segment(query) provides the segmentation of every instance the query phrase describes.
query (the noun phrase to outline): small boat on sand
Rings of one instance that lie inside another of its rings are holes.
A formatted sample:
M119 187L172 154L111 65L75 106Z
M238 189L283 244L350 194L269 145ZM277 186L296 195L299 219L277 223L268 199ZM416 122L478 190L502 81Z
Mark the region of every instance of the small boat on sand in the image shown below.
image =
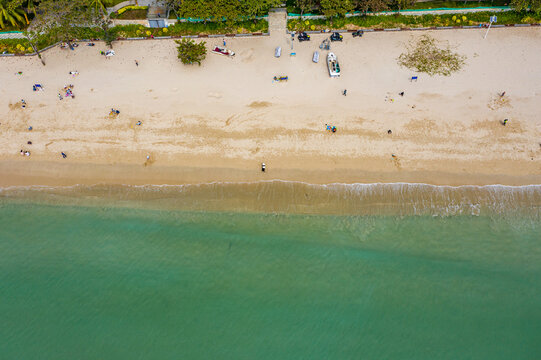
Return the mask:
M329 72L330 77L339 77L340 75L340 67L336 56L334 53L330 52L327 56L327 64Z
M232 57L236 54L234 52L224 47L221 47L217 46L211 51L214 53L231 57Z

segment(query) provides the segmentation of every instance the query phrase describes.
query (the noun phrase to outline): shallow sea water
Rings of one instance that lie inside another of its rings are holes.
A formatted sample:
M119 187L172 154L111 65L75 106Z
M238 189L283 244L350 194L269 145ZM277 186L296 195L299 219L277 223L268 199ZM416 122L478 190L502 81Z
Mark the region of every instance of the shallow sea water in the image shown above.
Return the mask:
M105 206L55 205L0 198L0 358L9 359L541 359L541 225L538 212L531 211L482 215L323 215L184 211Z

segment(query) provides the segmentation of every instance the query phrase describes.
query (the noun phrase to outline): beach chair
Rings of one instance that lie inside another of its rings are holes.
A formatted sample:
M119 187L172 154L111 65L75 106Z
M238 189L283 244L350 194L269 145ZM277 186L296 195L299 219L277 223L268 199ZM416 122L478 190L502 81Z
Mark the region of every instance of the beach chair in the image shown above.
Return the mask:
M410 82L414 82L413 81L417 82L418 78L418 76L413 76L410 78Z

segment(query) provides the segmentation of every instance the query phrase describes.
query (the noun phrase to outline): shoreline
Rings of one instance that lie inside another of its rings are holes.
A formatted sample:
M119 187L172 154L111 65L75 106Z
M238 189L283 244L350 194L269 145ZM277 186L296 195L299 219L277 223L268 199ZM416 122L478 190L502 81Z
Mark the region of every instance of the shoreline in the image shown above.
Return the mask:
M169 166L130 164L113 164L65 163L45 161L0 161L0 187L41 185L45 186L104 185L192 185L210 183L240 183L264 181L298 182L317 185L334 184L387 184L402 183L457 187L462 186L483 186L490 185L521 186L541 184L541 174L528 173L522 163L516 161L487 163L483 165L467 163L446 164L442 167L422 168L423 164L417 163L420 170L411 171L396 168L393 160L371 159L364 159L365 167L348 168L349 162L345 161L327 169L322 165L312 167L304 161L304 167L294 168L295 164L283 162L287 167L274 167L272 161L267 163L267 170L264 174L258 169L259 163L246 161L230 162L236 167L196 167L183 165ZM482 170L494 170L495 168L516 170L503 173L483 173ZM445 171L445 167L452 169L462 168L461 173ZM370 167L376 163L388 163L384 166ZM356 158L353 162L360 162Z

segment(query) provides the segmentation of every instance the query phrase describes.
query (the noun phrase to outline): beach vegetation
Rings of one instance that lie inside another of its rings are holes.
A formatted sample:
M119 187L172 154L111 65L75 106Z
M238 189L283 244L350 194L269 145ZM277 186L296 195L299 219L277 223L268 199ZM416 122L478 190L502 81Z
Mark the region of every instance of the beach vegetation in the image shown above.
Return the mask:
M541 1L539 0L511 0L511 4L510 2L511 7L518 11L530 12L537 13L537 14L541 13Z
M316 0L295 0L295 4L298 8L300 10L301 20L304 13L313 9L316 3Z
M147 18L148 8L147 6L127 6L120 9L116 12L111 14L111 17L117 19L145 19Z
M311 24L308 28L303 22L298 19L292 19L288 21L288 29L292 31L301 31L312 30L311 27L314 26L315 30L338 29L345 29L349 30L366 29L405 28L428 27L438 27L459 25L451 18L456 15L448 14L432 15L430 14L418 16L399 14L401 15L372 15L336 18L331 23L329 19L311 19ZM473 26L487 24L491 15L498 15L498 24L541 23L541 14L537 14L532 12L526 12L508 11L495 13L486 11L488 12L481 12L467 13L467 19L466 24Z
M177 55L183 64L196 64L201 65L201 63L206 57L207 50L206 49L206 42L196 42L191 39L184 38L180 40L176 40L178 54Z
M92 25L96 23L96 18L99 13L93 8L88 6L87 0L42 0L39 5L37 15L29 28L36 33L46 33L57 41L69 42L73 39L80 37L84 24Z
M432 37L428 35L424 35L406 44L406 50L398 58L398 64L411 70L418 72L425 73L431 76L438 75L448 76L455 72L460 71L464 65L466 57L453 51L448 44L439 43Z
M0 29L5 29L8 24L16 28L27 23L28 21L24 12L20 7L20 1L16 0L0 0Z
M320 0L320 9L323 14L328 18L331 24L334 18L340 16L345 16L345 14L353 10L354 6L350 0Z

